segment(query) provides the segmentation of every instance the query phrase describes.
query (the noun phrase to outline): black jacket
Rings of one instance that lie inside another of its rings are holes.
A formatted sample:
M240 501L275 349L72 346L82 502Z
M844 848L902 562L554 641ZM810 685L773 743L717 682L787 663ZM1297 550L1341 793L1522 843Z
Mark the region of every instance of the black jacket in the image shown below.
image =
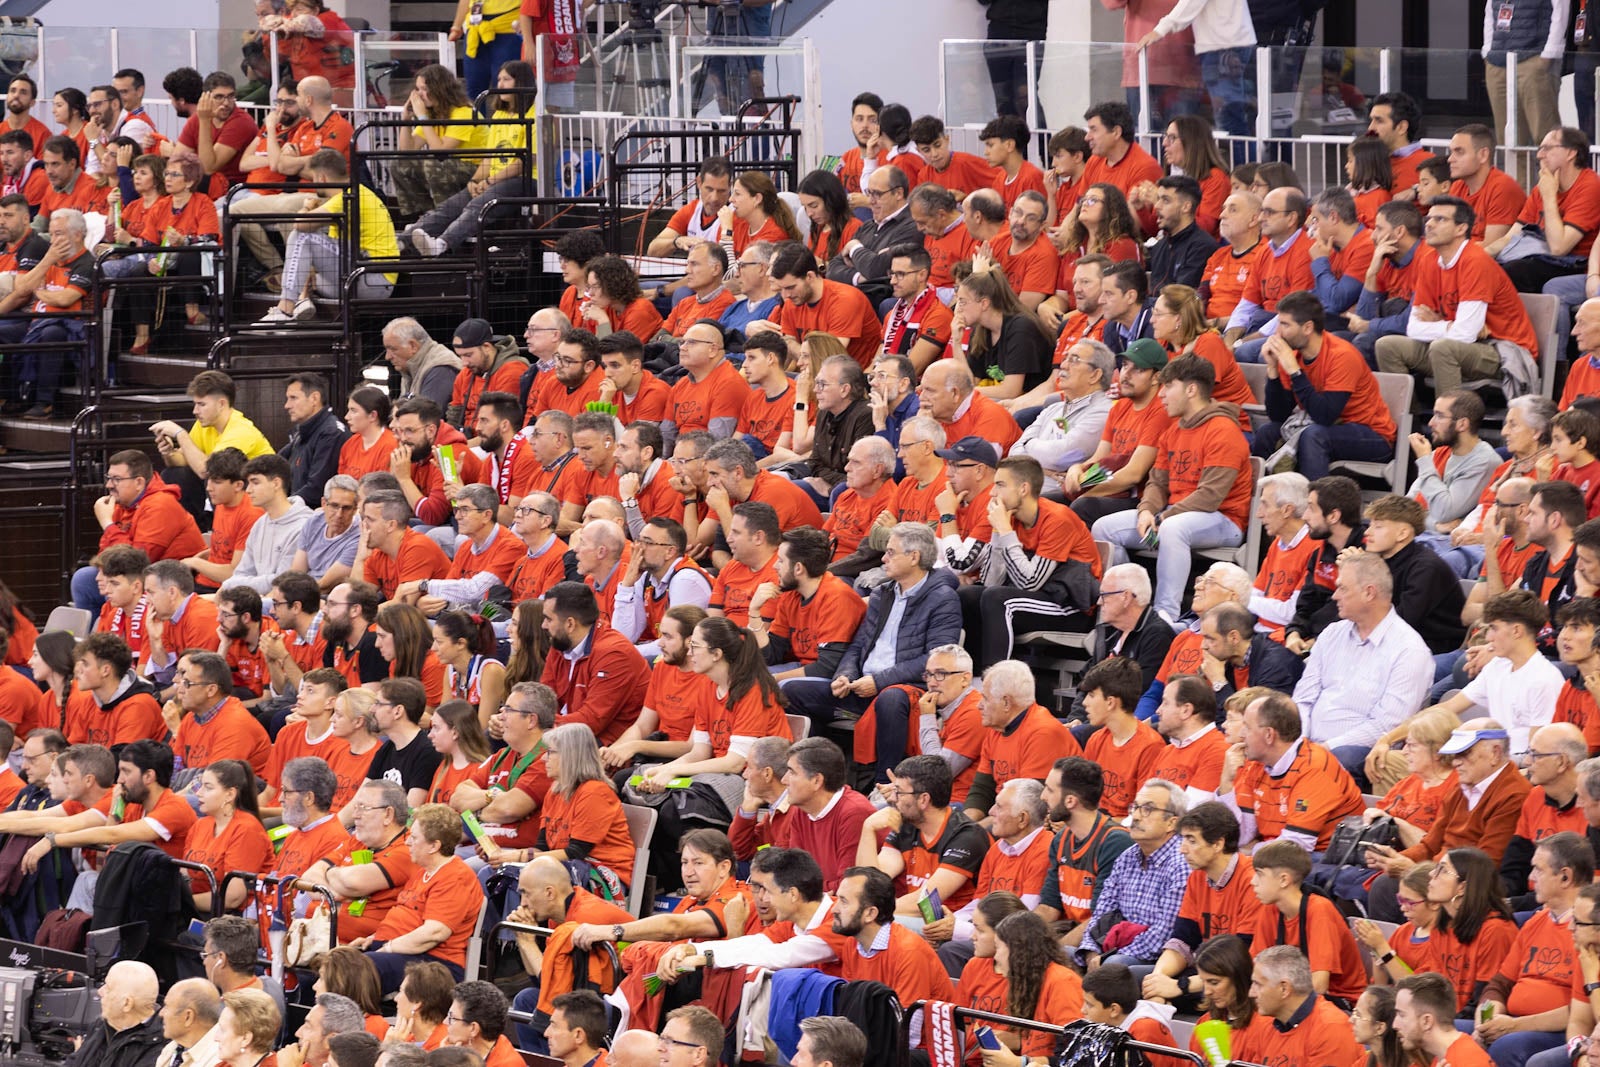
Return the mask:
M1150 253L1150 292L1157 293L1166 285L1177 284L1198 288L1206 263L1219 246L1218 242L1196 224L1192 224L1175 236L1163 234Z
M1140 666L1145 690L1154 681L1177 633L1152 609L1147 607L1122 645L1121 655L1134 659ZM1099 663L1110 657L1115 646L1117 633L1114 628L1102 622L1094 629L1093 663ZM1087 718L1081 691L1073 702L1072 715L1076 718Z
M292 474L291 495L297 496L310 508L315 509L321 506L325 482L336 473L340 449L349 435L348 429L334 414L331 408L324 409L296 427L279 454L290 463Z
M814 435L809 464L810 476L821 478L831 487L843 481L845 476L844 465L850 449L855 442L874 433L874 426L871 407L865 398L855 400L844 411L834 414L815 411Z
M163 1036L161 1018L153 1015L149 1020L121 1031L114 1031L103 1021L92 1027L75 1055L66 1062L73 1067L152 1067L167 1039Z
M1295 615L1286 628L1286 634L1299 634L1302 638L1316 639L1326 627L1339 620L1337 607L1332 600L1334 581L1337 575L1337 556L1341 550L1330 541L1323 541L1319 550L1308 559L1306 574L1296 606ZM1347 544L1359 546L1364 542L1365 523L1355 526Z
M1431 550L1413 542L1388 559L1393 583L1393 601L1395 610L1424 640L1432 653L1439 654L1454 651L1460 647L1466 631L1460 620L1464 601L1458 578L1442 558Z
M1570 550L1567 556L1567 560L1559 572L1547 601L1549 616L1553 621L1558 609L1576 595L1575 582L1576 550ZM1550 560L1547 552L1542 550L1529 557L1517 588L1526 589L1542 595L1543 585L1548 576ZM1555 656L1555 633L1553 627L1547 626L1539 636L1540 649L1547 656Z
M865 280L886 280L890 264L889 250L898 245L910 243L921 246L922 237L911 217L908 204L881 226L876 220L865 223L858 231L854 239L862 244L847 263L842 256L836 256L827 265L827 277L831 280L852 284L857 273Z
M895 684L919 684L930 651L940 645L959 643L962 630L962 611L956 590L957 580L949 569L938 569L929 573L922 587L908 602L902 615L896 647L897 661L892 668L875 673L874 678L879 692ZM857 681L862 675L862 665L869 655L893 607L898 584L890 581L878 587L870 596L866 616L840 661L836 674Z
M1225 666L1225 681L1215 691L1218 709L1238 690L1240 681L1245 681L1246 686L1264 686L1280 692L1292 694L1303 672L1306 663L1267 634L1258 633L1252 636L1246 662L1247 678L1241 680L1240 669L1230 664Z

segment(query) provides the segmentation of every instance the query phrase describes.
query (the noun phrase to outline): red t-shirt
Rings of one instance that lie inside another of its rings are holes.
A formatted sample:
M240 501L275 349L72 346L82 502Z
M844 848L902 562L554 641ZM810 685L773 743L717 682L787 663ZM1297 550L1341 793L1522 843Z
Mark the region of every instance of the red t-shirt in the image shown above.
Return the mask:
M265 829L256 817L244 811L236 811L219 835L214 818L207 816L199 819L190 830L182 857L185 861L202 864L210 869L219 883L227 873L237 870L260 874L270 869L274 849ZM200 872L190 872L191 890L196 893L209 892L211 888Z
M748 386L735 367L725 359L718 362L703 379L697 382L688 374L673 384L667 410L667 419L676 425L679 436L691 430L708 430L712 419L728 418L736 421L741 413Z
M849 354L865 369L871 365L879 353L881 340L881 324L871 303L862 291L846 284L824 279L820 296L815 303L797 305L787 300L781 302L776 323L785 334L803 340L810 332L823 332L844 340Z
M1243 530L1247 523L1253 488L1253 477L1249 446L1234 420L1217 411L1192 428L1175 421L1162 437L1154 469L1167 474L1167 497L1169 505L1180 504L1198 488L1205 469L1219 467L1232 468L1238 472L1219 509L1221 514Z
M1227 319L1242 299L1257 262L1261 246L1260 242L1242 253L1236 253L1232 246L1226 244L1216 250L1207 261L1202 273L1201 290L1206 299L1206 316L1213 319Z
M124 812L122 824L127 825L143 820L149 821L158 833L157 847L175 859L186 859L186 850L197 819L195 812L186 799L167 788L148 811L140 804L128 804ZM227 868L217 872L219 881L226 870L239 868Z
M1593 170L1585 168L1579 171L1576 179L1568 189L1558 192L1557 207L1564 223L1581 231L1583 236L1569 254L1578 257L1587 257L1594 243L1600 223L1600 178ZM1536 187L1527 197L1517 221L1527 225L1543 226L1544 197Z
M1302 364L1302 372L1317 392L1340 392L1349 394L1341 416L1340 422L1365 424L1390 443L1394 442L1397 430L1375 376L1360 353L1348 342L1325 332L1322 337L1321 350L1315 359ZM1293 390L1290 375L1280 365L1279 380L1285 389Z
M1311 269L1310 241L1302 229L1296 233L1288 247L1276 253L1270 242L1263 241L1257 254L1257 259L1244 290L1243 299L1270 313L1275 313L1278 300L1289 293L1313 289L1314 279Z
M1487 304L1485 328L1491 338L1513 341L1538 359L1538 340L1516 288L1504 271L1479 244L1465 243L1453 263L1447 265L1435 258L1418 276L1413 305L1430 307L1447 321L1454 321L1460 303L1474 301ZM1600 198L1600 178L1592 191ZM1600 200L1594 209L1600 218Z
M1518 221L1527 200L1527 193L1510 175L1492 166L1485 180L1476 193L1470 192L1466 180L1456 180L1451 184L1450 195L1467 201L1475 213L1475 224L1470 238L1474 241L1483 241L1488 225L1508 226Z
M401 543L394 558L380 550L373 550L366 558L364 568L365 580L378 587L385 600L392 599L399 585L409 581L446 578L452 563L437 544L420 531L409 528L402 532Z
M1004 232L989 242L996 262L1005 274L1013 290L1019 294L1030 292L1049 295L1055 292L1060 259L1049 239L1042 234L1026 249L1017 254L1012 251L1013 240L1010 232Z
M435 920L443 923L451 931L449 937L428 953L461 966L465 965L467 943L475 931L484 894L475 872L460 859L453 857L428 877L419 869L401 891L395 904L373 935L376 941L384 942L420 927L424 922Z

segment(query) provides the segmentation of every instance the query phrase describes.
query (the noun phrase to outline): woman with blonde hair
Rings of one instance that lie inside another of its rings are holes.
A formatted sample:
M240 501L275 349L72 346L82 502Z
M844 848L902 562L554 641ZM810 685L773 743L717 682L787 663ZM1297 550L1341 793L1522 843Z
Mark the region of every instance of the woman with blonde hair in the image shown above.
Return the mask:
M1405 725L1402 754L1410 773L1395 783L1375 806L1368 808L1364 814L1367 821L1385 815L1393 818L1402 848L1409 848L1422 840L1436 820L1445 800L1456 793L1459 781L1450 760L1440 757L1440 750L1461 722L1454 713L1442 708L1434 708L1410 718Z
M737 176L732 184L729 203L722 208L718 217L722 244L729 252L730 262L742 254L748 245L761 241L779 242L803 240L790 207L780 198L775 184L767 174L757 171L746 171Z
M212 1032L217 1063L226 1063L233 1067L275 1067L274 1048L283 1022L281 1013L273 997L260 989L243 988L222 994L222 1010Z
M1045 381L1051 373L1053 347L1036 318L1022 305L1003 271L985 256L975 259L973 271L956 286L952 335L964 347L967 365L989 399L1016 399ZM970 327L970 335L961 343L963 328Z
M382 742L376 715L372 708L378 697L373 690L358 688L344 690L335 699L330 725L331 732L348 744L352 755L357 757L373 753Z
M478 765L490 756L490 748L476 709L465 700L449 700L435 709L428 735L434 749L442 758L435 772L428 793L428 803L449 803L455 787L468 778Z
M1252 433L1253 426L1244 408L1255 403L1254 394L1231 350L1217 331L1210 326L1206 317L1204 303L1195 289L1184 285L1172 284L1162 288L1152 308L1150 322L1154 339L1165 347L1172 359L1185 355L1199 355L1212 364L1216 372L1216 381L1212 391L1212 401L1235 404L1240 408L1239 419L1242 430L1248 435Z

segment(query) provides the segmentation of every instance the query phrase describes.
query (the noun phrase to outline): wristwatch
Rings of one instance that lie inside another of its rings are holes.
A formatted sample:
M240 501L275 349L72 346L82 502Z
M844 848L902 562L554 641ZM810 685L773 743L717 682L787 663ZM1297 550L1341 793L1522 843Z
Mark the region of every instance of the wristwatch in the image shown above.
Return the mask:
M1378 961L1380 965L1386 965L1391 961L1396 958L1396 954L1393 950L1389 950L1380 956Z
M1600 991L1600 981L1585 983L1584 988L1585 995L1592 996L1598 991Z
M624 928L622 924L615 924L612 928L613 940L619 942L623 939L623 932Z
M807 402L803 401L796 401L793 406L795 411L803 411L807 410Z
M422 595L427 595L429 582L428 580L424 579L419 582L419 593Z

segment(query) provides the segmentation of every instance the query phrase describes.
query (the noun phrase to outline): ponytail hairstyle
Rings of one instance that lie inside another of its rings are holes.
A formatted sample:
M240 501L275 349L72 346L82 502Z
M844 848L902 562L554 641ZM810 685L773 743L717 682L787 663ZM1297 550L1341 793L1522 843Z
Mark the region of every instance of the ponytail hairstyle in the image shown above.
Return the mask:
M205 773L210 773L223 788L236 790L235 811L246 812L259 820L260 814L258 799L255 786L256 781L252 766L241 760L226 759L214 761L205 768Z
M753 687L759 686L764 702L783 708L787 706L787 699L781 692L767 667L760 646L747 630L724 617L708 617L695 626L695 632L713 651L721 651L729 667L729 686L725 707L731 711Z
M431 635L427 618L422 611L413 605L391 603L379 609L374 620L375 625L393 637L394 654L391 677L422 678L425 660L431 647Z
M772 179L765 173L758 171L745 171L734 180L749 194L760 198L762 212L777 222L789 240L800 242L802 238L791 209L778 195L778 191Z
M497 648L497 641L492 624L482 615L461 610L445 611L435 619L434 626L436 636L441 637L448 641L464 641L472 654L493 655Z

